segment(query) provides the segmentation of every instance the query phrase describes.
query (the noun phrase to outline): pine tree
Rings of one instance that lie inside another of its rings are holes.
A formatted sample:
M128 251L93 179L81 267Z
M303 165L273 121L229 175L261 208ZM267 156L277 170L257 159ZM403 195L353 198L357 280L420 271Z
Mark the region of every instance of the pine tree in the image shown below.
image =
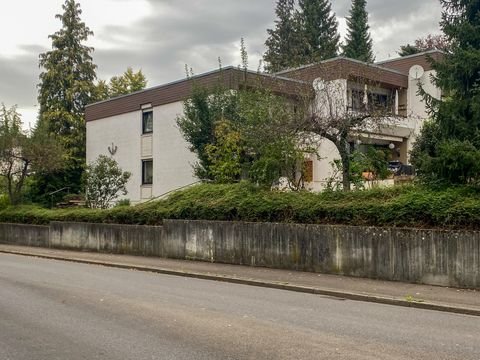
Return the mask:
M441 0L443 11L441 27L450 45L449 51L442 60L432 63L437 73L435 80L436 85L441 88L445 96L441 101L424 94L427 101L432 106L433 123L428 132L424 132L414 151L413 161L421 173L430 180L438 180L453 183L478 183L480 179L480 39L480 0ZM432 146L425 146L421 144L429 144Z
M305 40L301 42L303 59L304 64L316 62L338 56L340 36L338 32L338 25L335 14L332 13L331 4L330 0L299 0L300 10L298 15L301 31L301 37Z
M62 23L62 28L54 34L49 36L52 41L52 50L40 55L40 66L43 70L40 76L39 93L38 99L40 107L39 122L59 138L67 153L67 164L65 170L54 174L45 174L37 177L38 192L43 193L65 187L69 187L71 191L79 192L81 175L85 165L85 152L86 144L84 112L86 106L91 100L95 92L96 67L93 62L91 54L94 49L83 44L94 34L80 19L82 12L79 4L74 0L66 0L63 6L63 14L55 15Z
M452 45L451 53L447 53L444 60L435 64L437 72L436 84L455 100L444 102L440 108L437 114L447 137L456 136L469 138L476 137L480 147L480 94L479 90L480 82L480 0L442 0L444 10L441 23L443 31Z
M372 48L373 44L369 31L368 18L368 13L366 9L367 0L353 0L350 12L350 16L346 19L348 28L347 32L346 43L343 47L343 53L346 57L370 63L374 63L374 57Z
M409 56L417 54L421 52L422 51L415 46L416 45L407 44L400 47L400 52L399 50L398 55L402 57Z
M295 0L277 0L276 12L277 18L275 22L275 28L267 30L269 36L266 42L267 50L264 56L265 66L266 71L273 73L302 64L299 56L298 47L300 43L298 36L298 28L295 15Z

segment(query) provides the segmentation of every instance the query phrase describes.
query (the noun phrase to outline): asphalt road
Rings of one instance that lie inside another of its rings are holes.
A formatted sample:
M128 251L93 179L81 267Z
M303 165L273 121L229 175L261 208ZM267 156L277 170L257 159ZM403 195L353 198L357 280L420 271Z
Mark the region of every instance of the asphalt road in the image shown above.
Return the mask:
M335 299L313 295L125 270L0 254L0 360L107 359L313 359L480 359L480 318L446 313Z

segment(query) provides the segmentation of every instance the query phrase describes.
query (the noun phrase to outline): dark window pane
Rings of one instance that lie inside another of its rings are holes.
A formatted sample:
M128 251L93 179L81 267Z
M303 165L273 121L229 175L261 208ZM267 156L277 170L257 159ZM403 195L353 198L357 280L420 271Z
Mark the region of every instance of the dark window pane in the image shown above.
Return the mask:
M153 111L147 111L149 112L144 112L142 118L143 133L145 134L152 133L153 131Z
M151 160L147 160L142 162L142 184L145 185L149 185L153 183L153 161Z

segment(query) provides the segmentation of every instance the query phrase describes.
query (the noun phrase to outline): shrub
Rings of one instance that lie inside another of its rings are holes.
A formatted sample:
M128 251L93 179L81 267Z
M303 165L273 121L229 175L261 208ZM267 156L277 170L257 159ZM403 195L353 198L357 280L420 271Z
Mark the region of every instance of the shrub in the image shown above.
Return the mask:
M113 201L117 199L121 194L126 195L127 193L126 185L131 176L131 173L123 171L114 159L101 154L95 161L88 165L84 174L84 181L86 192L87 207L101 209L106 209L111 206Z
M129 207L131 206L131 202L130 199L124 199L117 201L117 202L115 206L116 207Z
M312 193L306 192L284 192L264 190L247 182L233 185L202 184L172 194L165 199L129 207L121 206L106 210L78 209L64 209L52 210L31 206L0 208L0 222L47 224L51 221L69 221L103 223L161 225L164 219L217 220L226 221L308 223L313 224L334 224L380 226L457 228L480 229L480 189L466 186L444 189L440 188L436 189L410 185L385 189L381 188L365 191Z

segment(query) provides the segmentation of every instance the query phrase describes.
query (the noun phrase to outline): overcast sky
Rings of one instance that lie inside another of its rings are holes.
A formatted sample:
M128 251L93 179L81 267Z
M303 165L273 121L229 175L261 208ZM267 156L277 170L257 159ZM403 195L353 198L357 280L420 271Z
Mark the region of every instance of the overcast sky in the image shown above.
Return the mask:
M98 75L102 80L121 73L129 66L144 70L150 87L185 77L185 63L193 68L196 74L218 67L217 57L221 57L224 65L236 65L240 62L238 52L240 38L244 37L248 48L251 68L256 69L263 53L267 28L273 28L275 0L79 0L83 11L82 18L95 34L90 41L90 45L95 47L94 60L98 67ZM54 16L61 11L62 0L2 0L0 16L0 101L9 106L17 104L27 125L35 123L38 74L38 54L50 49L51 43L47 36L60 28L61 24ZM438 33L441 10L438 0L368 0L372 36L377 60L395 57L399 46L431 33ZM350 6L350 0L333 0L333 8L339 19L341 34L345 35L345 18Z

